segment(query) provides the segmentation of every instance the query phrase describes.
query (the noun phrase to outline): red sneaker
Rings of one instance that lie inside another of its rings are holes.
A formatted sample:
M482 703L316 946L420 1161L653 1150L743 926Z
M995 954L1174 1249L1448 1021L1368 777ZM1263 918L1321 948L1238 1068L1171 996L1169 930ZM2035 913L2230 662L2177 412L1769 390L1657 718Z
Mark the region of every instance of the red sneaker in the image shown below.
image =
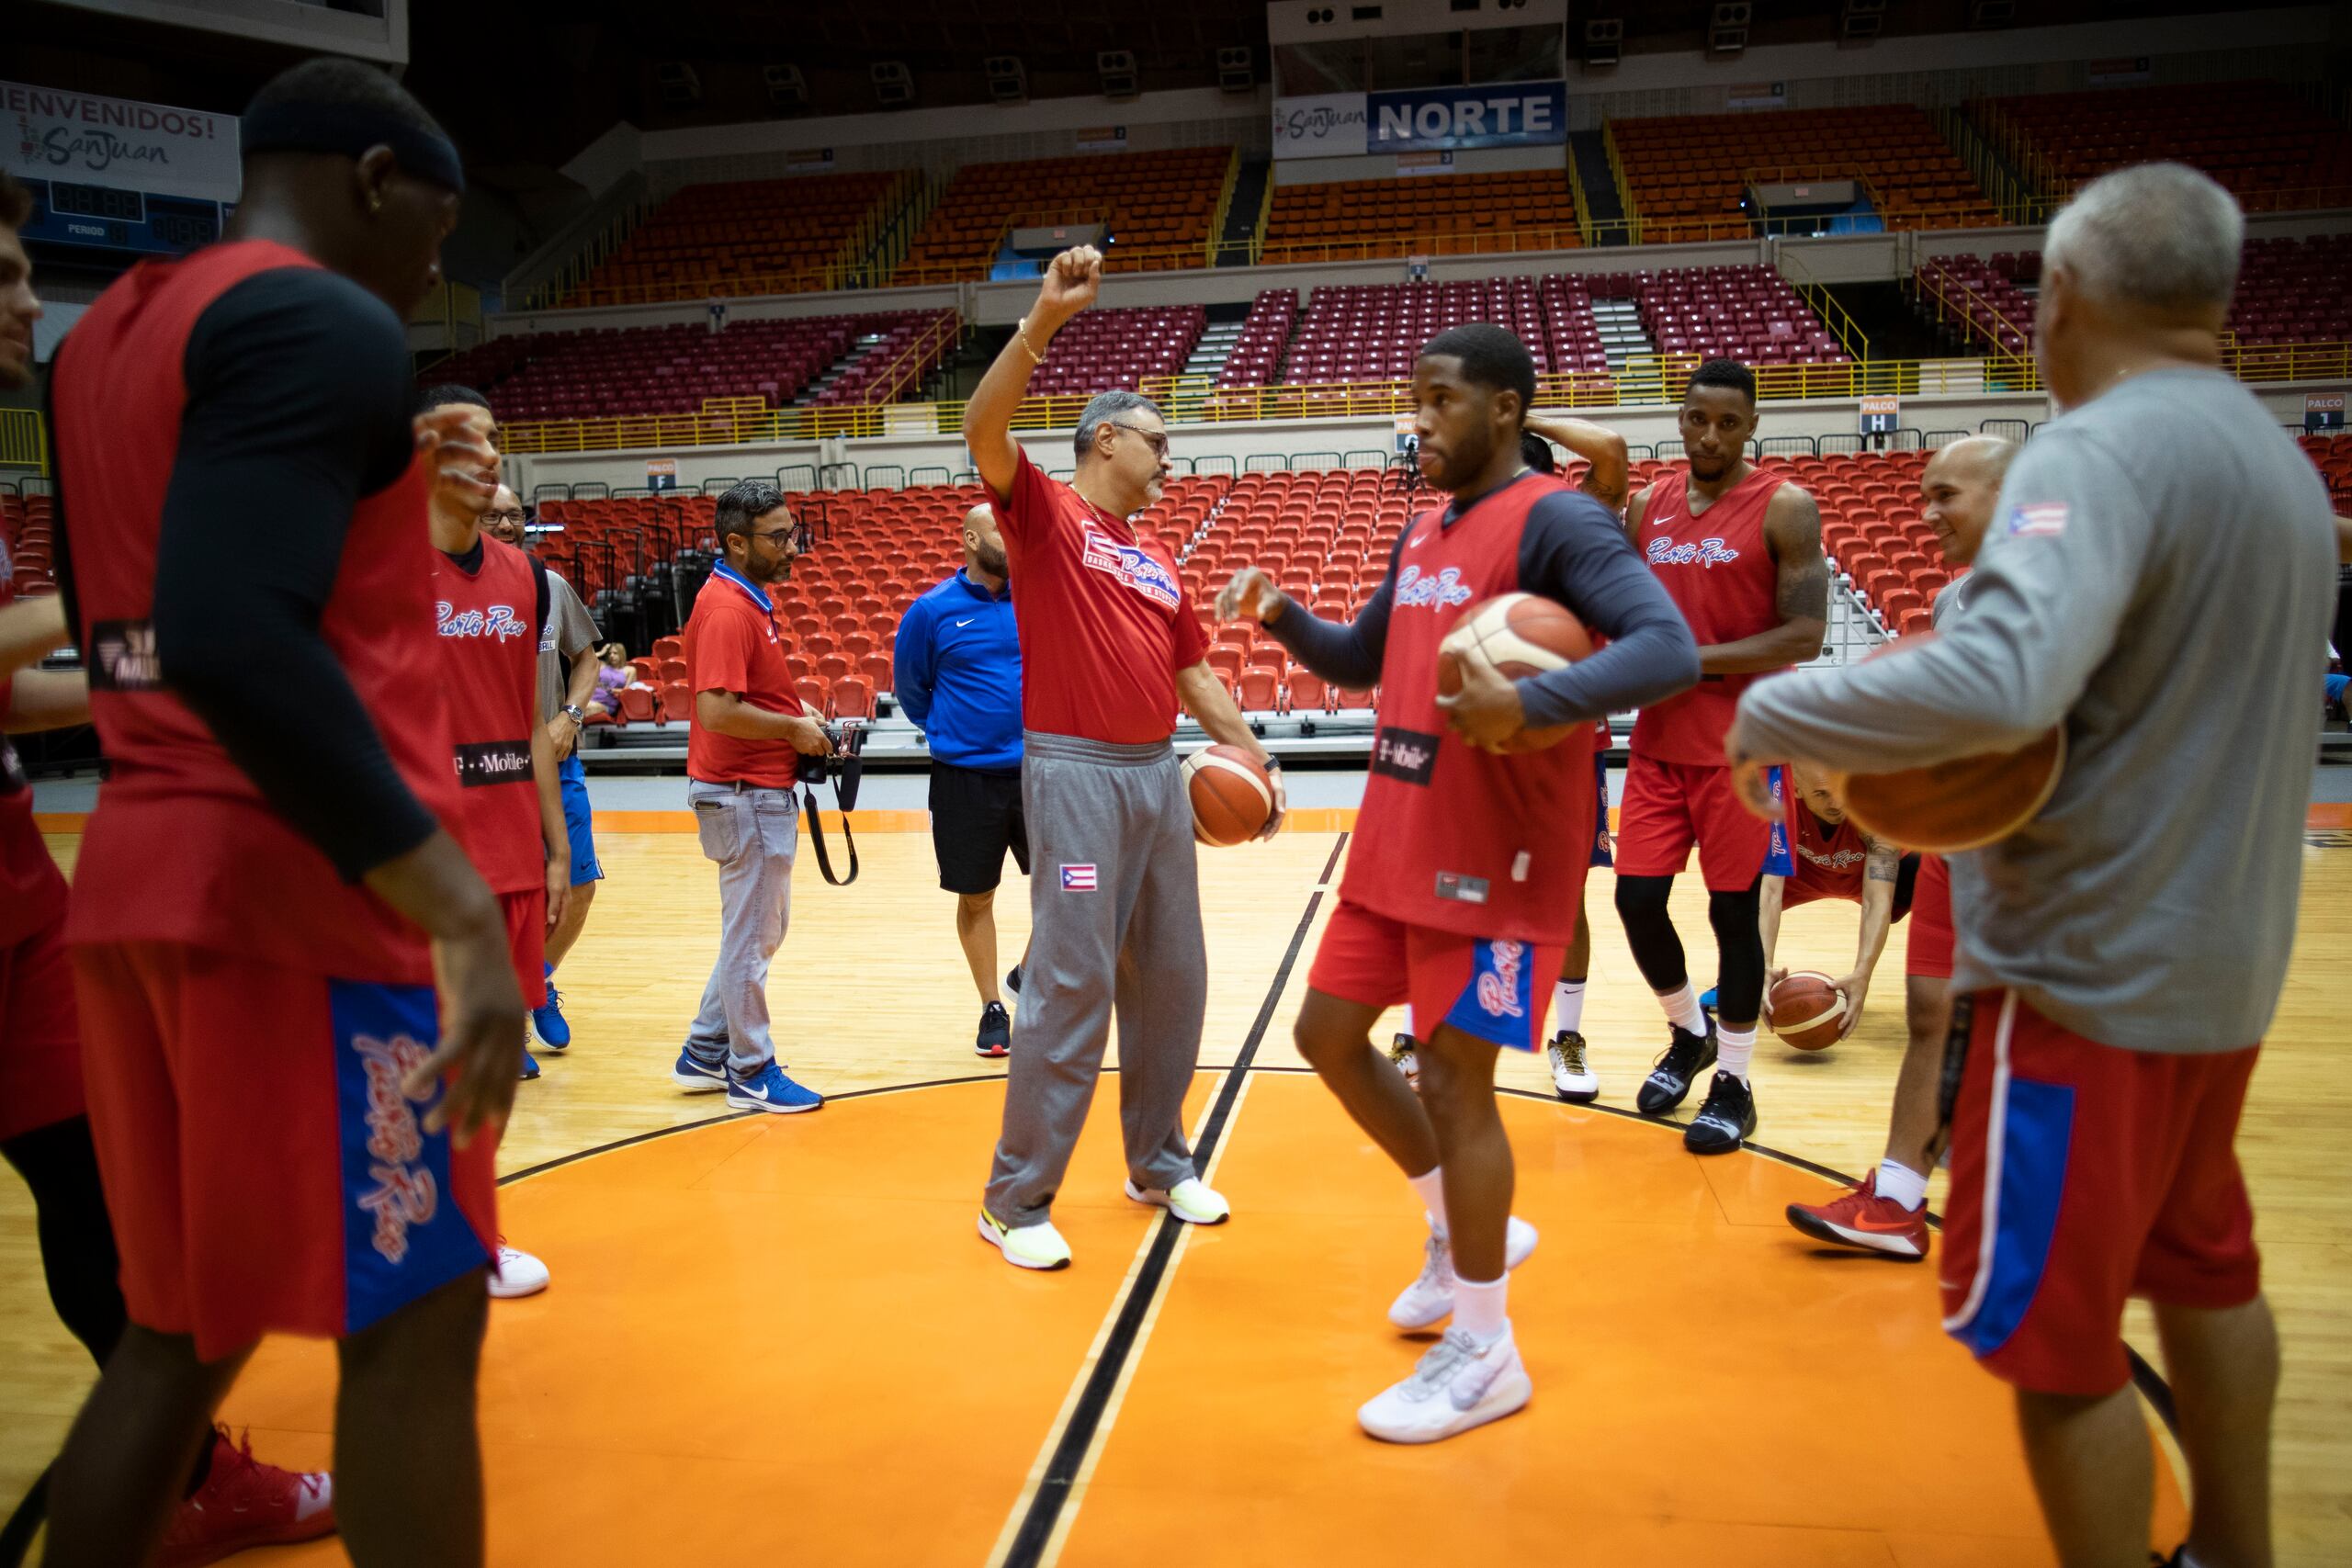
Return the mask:
M248 1437L243 1443L232 1442L225 1428L214 1428L210 1470L203 1485L177 1509L156 1561L159 1568L203 1568L253 1547L305 1541L335 1530L331 1476L324 1472L292 1472L254 1460Z
M1856 1186L1826 1205L1789 1204L1785 1213L1790 1223L1801 1232L1818 1240L1879 1253L1910 1262L1924 1259L1929 1247L1925 1206L1911 1211L1876 1193L1874 1171Z

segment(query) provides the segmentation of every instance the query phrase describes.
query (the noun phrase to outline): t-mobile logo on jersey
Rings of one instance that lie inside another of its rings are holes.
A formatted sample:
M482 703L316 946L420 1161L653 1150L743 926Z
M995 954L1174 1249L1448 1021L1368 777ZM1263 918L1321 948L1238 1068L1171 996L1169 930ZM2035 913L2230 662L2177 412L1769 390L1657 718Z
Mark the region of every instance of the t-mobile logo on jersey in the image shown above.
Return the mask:
M1399 606L1458 606L1468 603L1473 596L1473 590L1460 581L1461 573L1458 568L1448 567L1432 575L1423 575L1419 566L1407 566L1399 574L1393 602Z
M436 623L439 635L446 637L495 637L502 640L528 636L531 628L526 623L516 617L511 605L492 604L485 610L458 610L448 602L436 602Z
M1652 565L1676 564L1680 565L1697 564L1705 568L1739 559L1741 551L1726 547L1721 537L1710 537L1694 544L1678 544L1667 538L1652 539L1647 546L1646 559Z

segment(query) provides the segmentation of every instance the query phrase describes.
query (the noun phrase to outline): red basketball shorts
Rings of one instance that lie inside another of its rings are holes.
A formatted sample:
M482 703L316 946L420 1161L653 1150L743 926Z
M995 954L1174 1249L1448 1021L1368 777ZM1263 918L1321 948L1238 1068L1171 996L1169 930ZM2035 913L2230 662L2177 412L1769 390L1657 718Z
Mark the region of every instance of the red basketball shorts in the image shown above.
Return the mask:
M1770 845L1770 827L1744 807L1732 786L1729 767L1664 762L1637 752L1631 757L1620 806L1615 861L1620 876L1673 876L1685 870L1691 847L1697 845L1705 886L1713 892L1745 892L1758 882Z
M1565 957L1565 946L1477 939L1438 929L1409 925L1344 899L1337 905L1308 976L1310 987L1348 1001L1380 1008L1410 1002L1418 1035L1427 1041L1441 1022L1497 1045L1532 1052L1541 1045L1552 989Z
M490 1261L496 1235L492 1134L478 1134L462 1151L422 1124L441 1089L419 1102L401 1090L401 1078L437 1041L437 1004L433 988L345 981L175 943L85 945L74 950L92 1129L120 1253L122 1286L131 1321L160 1333L193 1335L198 1356L210 1360L243 1349L271 1330L323 1337L352 1334Z
M2009 991L1975 993L1966 1063L1952 1120L1942 1286L1946 1329L2002 1380L2033 1392L2098 1397L2121 1388L2130 1378L2120 1325L2127 1297L2212 1310L2246 1303L2260 1289L2252 1212L2233 1143L2258 1046L2204 1055L2127 1051L2085 1040L2041 1017Z
M1940 855L1921 854L1912 908L1905 971L1911 977L1950 979L1953 973L1955 941L1949 866Z
M62 938L62 916L8 948L0 948L0 1142L83 1114L85 1103L72 965Z
M546 997L544 959L547 931L547 898L544 887L523 892L511 892L499 896L506 923L512 958L526 1004L534 1010L544 1005Z

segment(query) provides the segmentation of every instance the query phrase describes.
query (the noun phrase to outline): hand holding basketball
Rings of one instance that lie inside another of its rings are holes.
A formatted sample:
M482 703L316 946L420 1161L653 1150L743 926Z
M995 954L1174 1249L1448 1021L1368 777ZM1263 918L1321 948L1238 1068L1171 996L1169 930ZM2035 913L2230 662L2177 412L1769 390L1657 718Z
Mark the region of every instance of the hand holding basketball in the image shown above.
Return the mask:
M1525 709L1514 682L1506 679L1489 660L1464 657L1449 650L1441 652L1440 694L1436 704L1447 716L1449 727L1466 742L1486 750L1498 751L1525 728ZM1458 681L1458 688L1449 695L1444 689Z
M1221 623L1248 619L1265 624L1278 616L1283 605L1283 595L1265 571L1250 566L1240 570L1218 594L1215 604L1216 616Z
M1034 313L1057 325L1093 304L1099 294L1102 266L1102 254L1091 245L1079 245L1054 256L1044 276Z
M1842 1023L1841 1039L1852 1032L1862 1014L1871 981L1871 975L1866 971L1858 971L1836 981L1836 987L1846 999L1846 1010Z

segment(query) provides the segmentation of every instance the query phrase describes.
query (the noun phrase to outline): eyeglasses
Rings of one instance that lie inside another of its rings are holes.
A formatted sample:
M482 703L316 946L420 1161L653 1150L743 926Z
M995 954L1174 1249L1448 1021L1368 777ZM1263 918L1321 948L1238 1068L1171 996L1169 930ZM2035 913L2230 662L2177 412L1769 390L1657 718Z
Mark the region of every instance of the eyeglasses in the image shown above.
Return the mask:
M796 536L801 531L795 526L782 529L754 532L751 536L755 539L774 543Z
M526 513L521 510L488 512L482 514L481 521L484 525L493 525L509 523L520 525L527 522Z
M1169 451L1169 441L1166 433L1149 430L1114 420L1105 422L1120 429L1141 435L1150 446L1157 456L1164 457Z

